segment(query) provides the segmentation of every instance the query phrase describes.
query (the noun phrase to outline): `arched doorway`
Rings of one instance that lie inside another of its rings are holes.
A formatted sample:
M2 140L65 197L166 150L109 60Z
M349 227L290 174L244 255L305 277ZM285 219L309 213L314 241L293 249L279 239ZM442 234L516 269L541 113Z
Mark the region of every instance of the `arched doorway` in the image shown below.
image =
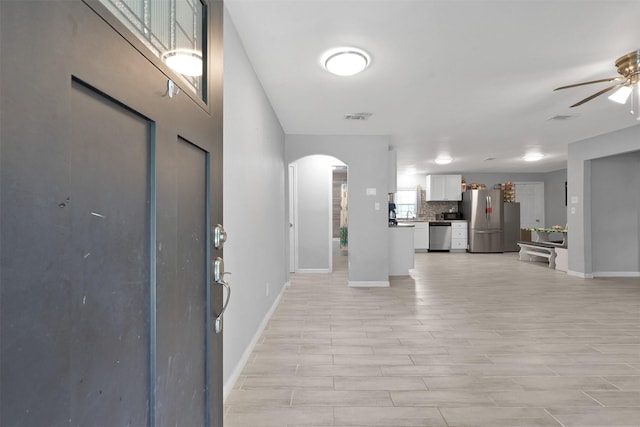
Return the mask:
M348 270L348 217L347 210L348 166L337 158L325 155L309 155L289 163L288 183L289 239L290 244L289 269L290 273L331 273L334 269L334 261L338 268Z

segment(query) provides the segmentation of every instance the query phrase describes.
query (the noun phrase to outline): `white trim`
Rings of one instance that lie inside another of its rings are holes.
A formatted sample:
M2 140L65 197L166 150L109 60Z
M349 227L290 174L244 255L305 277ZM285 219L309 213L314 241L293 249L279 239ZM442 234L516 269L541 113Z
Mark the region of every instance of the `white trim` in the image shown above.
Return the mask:
M593 272L593 277L640 277L640 272L635 272L631 271L627 272L610 272L606 271L604 272Z
M286 282L269 310L266 314L249 344L245 349L241 357L234 370L226 382L223 387L223 403L227 399L240 376L256 345L277 307L286 289L290 286L290 282Z
M327 274L332 272L328 269L299 269L301 268L297 269L296 273L305 274Z
M295 273L298 263L298 207L297 203L298 199L297 194L297 165L294 163L290 163L288 167L289 191L289 224L293 224L293 227L289 226L289 273Z
M592 279L594 277L593 274L586 274L586 273L569 270L567 272L568 275L576 277Z
M328 192L328 240L329 238L328 247L328 271L329 273L333 272L333 167L329 167Z
M388 281L349 281L348 284L349 287L390 287L390 282Z

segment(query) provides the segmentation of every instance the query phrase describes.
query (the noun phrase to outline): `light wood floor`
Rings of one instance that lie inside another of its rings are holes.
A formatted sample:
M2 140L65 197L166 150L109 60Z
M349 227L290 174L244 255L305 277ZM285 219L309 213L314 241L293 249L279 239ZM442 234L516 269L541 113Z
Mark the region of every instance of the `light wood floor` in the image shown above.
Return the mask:
M465 254L433 253L416 255L416 267L409 276L392 278L390 288L347 288L345 258L335 260L336 272L330 275L292 275L292 286L285 291L282 300L225 405L225 427L388 426L476 426L594 426L607 427L640 426L640 279L580 279L546 268L546 264L517 261L517 254Z

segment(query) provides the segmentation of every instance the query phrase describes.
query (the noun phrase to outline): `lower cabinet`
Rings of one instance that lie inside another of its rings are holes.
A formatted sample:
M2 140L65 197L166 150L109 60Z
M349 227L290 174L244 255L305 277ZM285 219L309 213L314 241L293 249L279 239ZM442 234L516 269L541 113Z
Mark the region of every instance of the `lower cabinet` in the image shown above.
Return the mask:
M415 252L427 252L429 248L429 222L415 222L414 225L415 229L414 234L414 248Z
M452 233L451 250L466 251L468 242L467 235L467 221L461 222L452 222Z

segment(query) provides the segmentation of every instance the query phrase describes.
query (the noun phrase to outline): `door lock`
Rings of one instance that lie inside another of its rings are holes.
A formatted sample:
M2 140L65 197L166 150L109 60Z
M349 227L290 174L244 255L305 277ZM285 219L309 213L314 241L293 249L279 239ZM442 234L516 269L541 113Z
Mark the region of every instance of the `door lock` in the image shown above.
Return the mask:
M215 249L221 249L226 241L227 239L227 234L222 225L218 224L214 227L213 232L213 244Z

